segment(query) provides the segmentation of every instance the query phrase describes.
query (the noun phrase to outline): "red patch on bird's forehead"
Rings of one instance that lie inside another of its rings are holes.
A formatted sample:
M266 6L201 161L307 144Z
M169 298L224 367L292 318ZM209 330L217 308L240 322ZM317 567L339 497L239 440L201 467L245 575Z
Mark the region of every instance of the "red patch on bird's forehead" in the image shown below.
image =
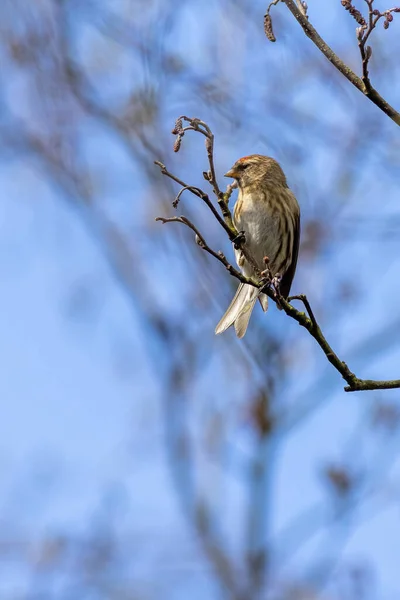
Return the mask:
M250 155L249 156L245 156L237 160L239 161L236 161L240 163L242 162L246 162L253 157Z

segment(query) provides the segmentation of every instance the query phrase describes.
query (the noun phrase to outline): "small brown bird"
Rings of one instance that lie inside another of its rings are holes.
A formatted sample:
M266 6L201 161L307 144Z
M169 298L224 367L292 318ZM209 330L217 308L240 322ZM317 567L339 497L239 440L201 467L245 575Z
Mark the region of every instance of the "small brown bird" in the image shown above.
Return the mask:
M264 257L269 257L269 267L272 275L280 279L280 291L283 297L288 297L295 272L298 254L300 233L300 210L297 200L287 185L286 178L279 164L272 158L261 155L252 155L240 158L224 176L237 179L239 191L233 214L234 223L237 229L245 233L245 244L260 272L265 269ZM242 338L245 334L252 311L258 298L264 311L268 309L268 297L253 286L241 283L226 312L215 329L215 334L220 334L233 324L238 337ZM236 261L244 276L257 278L255 271L245 258L241 250L235 249Z

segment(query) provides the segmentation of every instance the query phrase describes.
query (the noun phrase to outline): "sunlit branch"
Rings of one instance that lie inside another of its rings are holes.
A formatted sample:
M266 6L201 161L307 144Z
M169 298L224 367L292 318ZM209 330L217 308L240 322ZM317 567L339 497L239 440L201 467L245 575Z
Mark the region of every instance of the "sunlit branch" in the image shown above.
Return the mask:
M363 78L358 77L347 64L342 61L319 34L310 22L304 11L300 10L298 4L293 0L281 0L288 8L302 28L304 32L324 55L344 77L366 96L400 127L400 113L393 108L378 92L372 85L369 79L368 70L368 62L371 55L371 50L368 50L369 46L365 47L365 43L360 43L360 50L362 58ZM369 26L369 30L368 37L375 25L377 21L371 20ZM390 15L399 9L390 9L382 14L382 16ZM359 35L359 42L363 31L363 26L360 26L361 31Z

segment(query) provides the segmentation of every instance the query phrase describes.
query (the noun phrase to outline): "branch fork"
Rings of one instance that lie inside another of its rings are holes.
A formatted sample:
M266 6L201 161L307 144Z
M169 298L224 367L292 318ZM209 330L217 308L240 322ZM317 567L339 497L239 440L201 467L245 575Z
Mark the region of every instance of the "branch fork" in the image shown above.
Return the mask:
M400 12L400 6L380 11L373 8L374 0L364 0L368 7L368 19L365 19L361 12L352 5L351 0L340 0L343 6L355 20L359 26L356 31L362 64L362 77L360 77L346 64L338 56L320 35L310 22L307 13L304 2L300 0L273 0L268 7L264 22L264 30L269 40L276 41L272 31L272 24L270 14L271 7L279 3L285 4L305 33L324 55L343 76L400 127L400 113L387 102L372 85L369 76L369 62L372 55L372 48L366 43L379 20L384 19L383 24L384 29L388 28L393 19L393 15ZM268 34L272 32L273 40Z

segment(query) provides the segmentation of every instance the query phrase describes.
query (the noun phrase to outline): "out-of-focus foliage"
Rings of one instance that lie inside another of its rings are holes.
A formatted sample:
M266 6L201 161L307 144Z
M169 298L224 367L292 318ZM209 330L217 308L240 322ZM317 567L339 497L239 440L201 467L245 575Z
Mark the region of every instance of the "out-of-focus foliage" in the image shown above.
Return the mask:
M237 285L221 267L201 251L185 228L155 224L154 217L173 214L171 203L178 190L153 167L159 159L192 185L201 185L207 157L200 136L186 134L180 152L173 155L171 129L178 114L196 115L209 123L216 137L216 162L220 178L239 156L255 152L272 155L281 163L302 207L302 246L293 292L306 292L332 344L362 377L398 377L400 317L398 308L399 236L399 134L395 125L347 83L314 48L282 5L271 11L277 43L270 45L263 32L264 3L244 0L142 0L53 1L3 0L0 9L0 158L3 173L17 166L40 174L31 190L32 203L40 205L42 185L73 213L99 245L102 260L110 266L133 311L135 329L124 331L138 358L126 363L120 343L116 349L123 370L133 371L131 438L136 437L135 408L151 389L161 410L152 416L164 425L164 454L154 450L154 436L145 437L146 458L136 457L131 475L147 461L162 465L167 461L172 485L179 501L174 526L163 528L163 520L170 518L166 488L149 483L148 500L124 532L119 521L119 500L113 499L81 536L65 530L40 540L0 532L2 566L24 580L24 593L4 592L1 598L211 598L295 600L366 600L397 597L399 589L395 571L386 565L386 544L399 556L398 521L391 510L397 503L398 392L345 396L338 378L310 338L273 307L266 315L257 310L244 341L239 342L231 331L216 339L213 330ZM400 98L400 22L374 32L371 76L375 85L394 106ZM355 70L359 70L354 22L336 0L309 1L309 15L316 27ZM95 309L106 293L93 279L73 282L66 318L86 321L102 319ZM184 194L182 212L195 220L210 244L232 256L229 242L201 203ZM145 511L154 512L154 528L140 528Z

